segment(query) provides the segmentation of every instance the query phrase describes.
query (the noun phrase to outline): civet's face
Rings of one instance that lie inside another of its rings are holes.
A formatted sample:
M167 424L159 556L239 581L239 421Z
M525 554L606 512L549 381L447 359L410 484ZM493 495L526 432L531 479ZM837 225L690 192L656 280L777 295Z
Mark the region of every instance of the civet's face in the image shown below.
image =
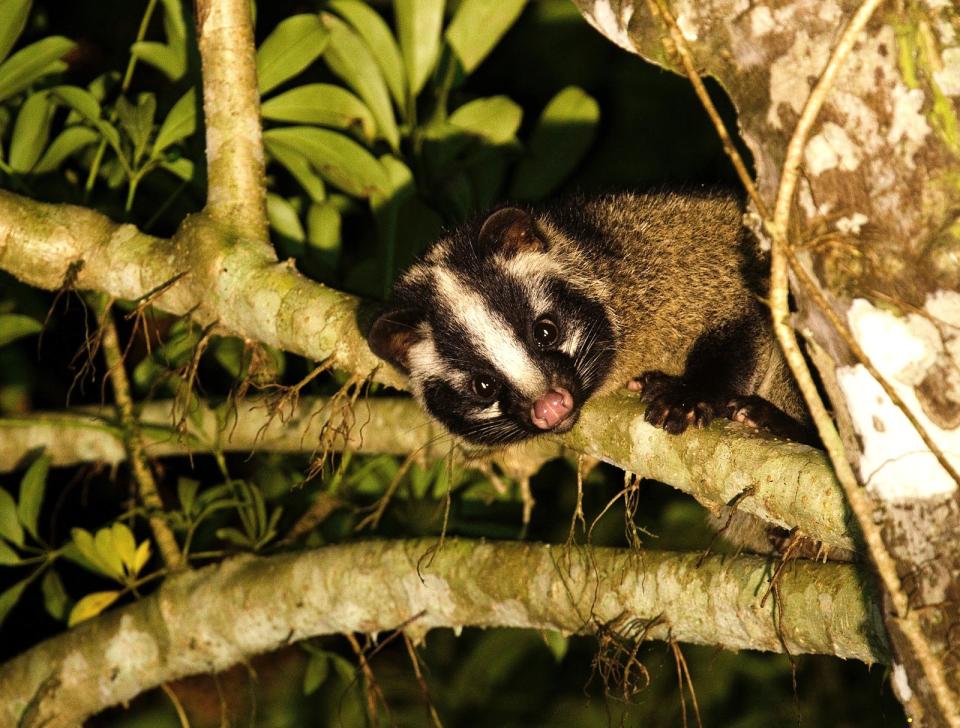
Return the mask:
M502 208L480 223L463 227L435 244L424 259L406 272L395 287L393 307L376 321L368 337L373 352L408 373L413 391L429 413L453 433L475 443L489 445L515 442L544 432L563 432L573 427L583 403L606 378L612 363L612 327L602 305L571 285L551 251L551 245L528 212L515 208Z

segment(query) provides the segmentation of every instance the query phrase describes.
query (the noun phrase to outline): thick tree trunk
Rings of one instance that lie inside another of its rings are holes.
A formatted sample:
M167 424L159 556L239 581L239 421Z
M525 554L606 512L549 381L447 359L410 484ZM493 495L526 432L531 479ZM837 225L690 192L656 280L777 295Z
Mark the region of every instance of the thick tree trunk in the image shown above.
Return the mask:
M960 18L952 2L882 4L857 40L829 90L802 147L802 164L790 215L791 287L799 312L794 323L806 339L831 401L848 457L870 499L873 520L880 528L873 556L896 566L885 580L887 621L896 653L892 684L916 724L960 726L960 607L960 509L956 471L960 464L960 233ZM801 0L787 3L677 0L668 4L675 28L652 0L575 0L589 22L615 43L660 65L683 73L677 46L689 48L697 69L718 79L737 107L742 135L754 156L759 197L771 210L782 185L787 150L817 80L821 78L858 4L839 0ZM770 221L756 217L756 228L764 238Z

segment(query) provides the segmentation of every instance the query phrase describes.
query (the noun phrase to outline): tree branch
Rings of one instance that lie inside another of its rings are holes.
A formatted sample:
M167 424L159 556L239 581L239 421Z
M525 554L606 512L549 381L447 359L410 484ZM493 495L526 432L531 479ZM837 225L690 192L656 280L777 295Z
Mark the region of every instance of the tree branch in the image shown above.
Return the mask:
M356 298L327 288L300 275L290 263L280 263L260 246L236 242L236 235L201 213L187 219L172 240L150 236L86 208L42 203L0 190L0 268L31 285L53 291L69 284L78 289L97 290L117 299L138 300L178 279L151 302L160 309L177 315L189 315L203 327L216 323L217 331L255 340L319 361L329 360L333 366L363 375L375 371L374 380L403 388L403 378L372 355L356 324L368 315L368 307Z
M437 553L435 540L354 543L268 558L242 557L168 579L153 596L95 618L30 650L0 667L0 725L66 727L161 683L187 675L219 671L245 659L314 635L388 631L400 627L420 638L435 627L520 627L583 634L603 630L634 638L647 626L646 638L675 640L740 649L831 654L872 663L888 659L877 601L859 570L851 565L795 561L782 571L778 584L780 599L762 601L770 571L768 560L757 557L708 557L699 568L697 554L450 540Z
M584 408L579 424L563 438L541 438L519 448L493 454L515 475L535 473L544 461L563 455L564 447L589 454L630 472L667 483L689 494L714 512L744 492L750 493L739 500L737 508L790 529L795 528L828 546L852 550L856 548L849 530L851 516L823 453L808 447L763 437L743 426L719 422L704 430L692 430L677 437L645 423L642 407L634 396L624 394L593 401ZM215 448L237 452L265 451L310 452L318 449L323 427L349 433L349 439L335 438L331 447L340 451L345 445L355 452L401 454L420 452L426 461L445 456L455 444L410 398L370 398L356 402L346 424L343 410L330 411L328 400L305 398L283 418L270 416L264 400L253 399L240 402L235 412L226 405L215 407L205 404L199 417L187 418L188 437L181 440L171 426L171 402L155 402L145 405L140 414L147 455L158 457L210 451ZM94 460L116 463L125 458L115 423L94 414L50 414L0 419L0 472L12 469L30 449L44 446L56 466Z
M249 0L197 0L197 33L203 80L203 100L206 143L208 193L205 211L214 219L238 232L270 256L274 255L269 239L266 209L265 164L261 133L260 110L252 23Z

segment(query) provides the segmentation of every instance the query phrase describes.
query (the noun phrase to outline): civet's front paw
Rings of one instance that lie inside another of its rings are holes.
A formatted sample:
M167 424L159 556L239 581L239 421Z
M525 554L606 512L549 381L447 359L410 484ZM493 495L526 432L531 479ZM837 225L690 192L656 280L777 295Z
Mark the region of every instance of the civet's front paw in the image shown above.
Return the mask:
M640 393L641 401L648 405L644 416L647 422L672 434L683 433L689 426L704 427L714 419L717 411L715 401L690 386L680 377L669 375L659 371L647 371L627 383L627 389Z

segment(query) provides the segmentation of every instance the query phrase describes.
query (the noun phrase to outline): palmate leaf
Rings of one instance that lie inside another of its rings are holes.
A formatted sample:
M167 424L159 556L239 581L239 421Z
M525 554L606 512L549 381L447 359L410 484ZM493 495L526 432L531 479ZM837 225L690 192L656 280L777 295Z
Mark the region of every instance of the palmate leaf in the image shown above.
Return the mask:
M22 546L24 542L24 536L22 527L18 519L15 501L9 493L0 487L0 536L6 539L17 546Z
M461 106L452 113L448 120L450 124L483 138L494 144L504 144L514 139L521 122L523 111L520 106L507 97L502 95L477 99Z
M34 174L40 174L50 172L58 168L67 158L99 140L100 136L96 131L85 126L71 126L62 131L47 148L43 155L33 168Z
M31 0L0 0L0 61L5 59L23 30L30 12Z
M282 145L306 157L317 172L327 180L350 194L360 197L367 197L371 194L387 189L388 181L383 167L366 149L344 135L333 131L311 127L296 126L268 130L263 135L271 144Z
M440 34L443 18L444 0L393 0L400 47L406 68L411 92L414 97L420 92L436 64L440 46Z
M368 47L377 63L398 108L404 108L407 102L406 95L406 80L403 59L396 41L387 24L381 16L367 4L359 0L331 0L330 7L348 22Z
M526 151L516 170L510 193L511 198L521 200L539 200L553 192L578 165L590 147L596 135L600 117L600 109L596 101L580 88L572 86L560 91L548 104L540 117L527 145Z
M47 145L55 106L49 102L48 95L43 91L29 96L19 110L10 143L9 160L10 167L18 172L30 172Z
M322 13L321 18L330 31L330 42L323 59L334 74L341 78L366 104L376 121L379 132L395 151L399 145L399 133L385 80L371 52L357 34L352 31L349 26L338 18L328 13Z
M30 583L34 577L33 574L18 582L11 587L0 593L0 627L2 625L11 610L19 600L24 590Z
M326 199L326 190L322 179L315 171L305 156L295 149L281 142L276 142L265 136L264 144L271 157L288 171L314 202L318 202Z
M0 101L20 92L45 75L66 69L66 64L59 60L77 44L63 36L50 36L34 43L16 52L0 65Z
M315 124L348 130L356 129L365 140L370 141L374 139L377 129L376 123L370 110L358 97L339 86L331 84L317 83L297 87L263 102L261 109L263 118L278 121L305 124Z
M318 16L311 14L302 14L289 17L280 22L261 45L257 52L257 69L259 92L264 94L301 72L323 54L330 35Z
M48 455L43 455L32 462L21 480L19 499L17 507L17 514L21 523L35 539L38 535L38 522L46 485L46 479L50 464L50 459Z
M192 135L196 130L197 125L196 112L196 93L194 89L190 89L175 103L161 124L153 145L153 155L157 156L168 147Z
M9 313L11 314L0 314L0 347L4 346L20 338L38 333L42 330L42 324L34 319L26 315Z
M132 44L130 51L134 57L152 66L162 73L171 81L176 81L183 77L187 69L187 58L180 48L173 45L152 41L139 41Z
M116 601L122 593L116 590L91 593L80 599L70 612L68 620L68 626L72 627L81 622L96 616Z
M487 0L464 0L459 6L445 34L446 39L466 73L471 73L490 52L516 20L526 4L526 0L498 0L494 2Z

